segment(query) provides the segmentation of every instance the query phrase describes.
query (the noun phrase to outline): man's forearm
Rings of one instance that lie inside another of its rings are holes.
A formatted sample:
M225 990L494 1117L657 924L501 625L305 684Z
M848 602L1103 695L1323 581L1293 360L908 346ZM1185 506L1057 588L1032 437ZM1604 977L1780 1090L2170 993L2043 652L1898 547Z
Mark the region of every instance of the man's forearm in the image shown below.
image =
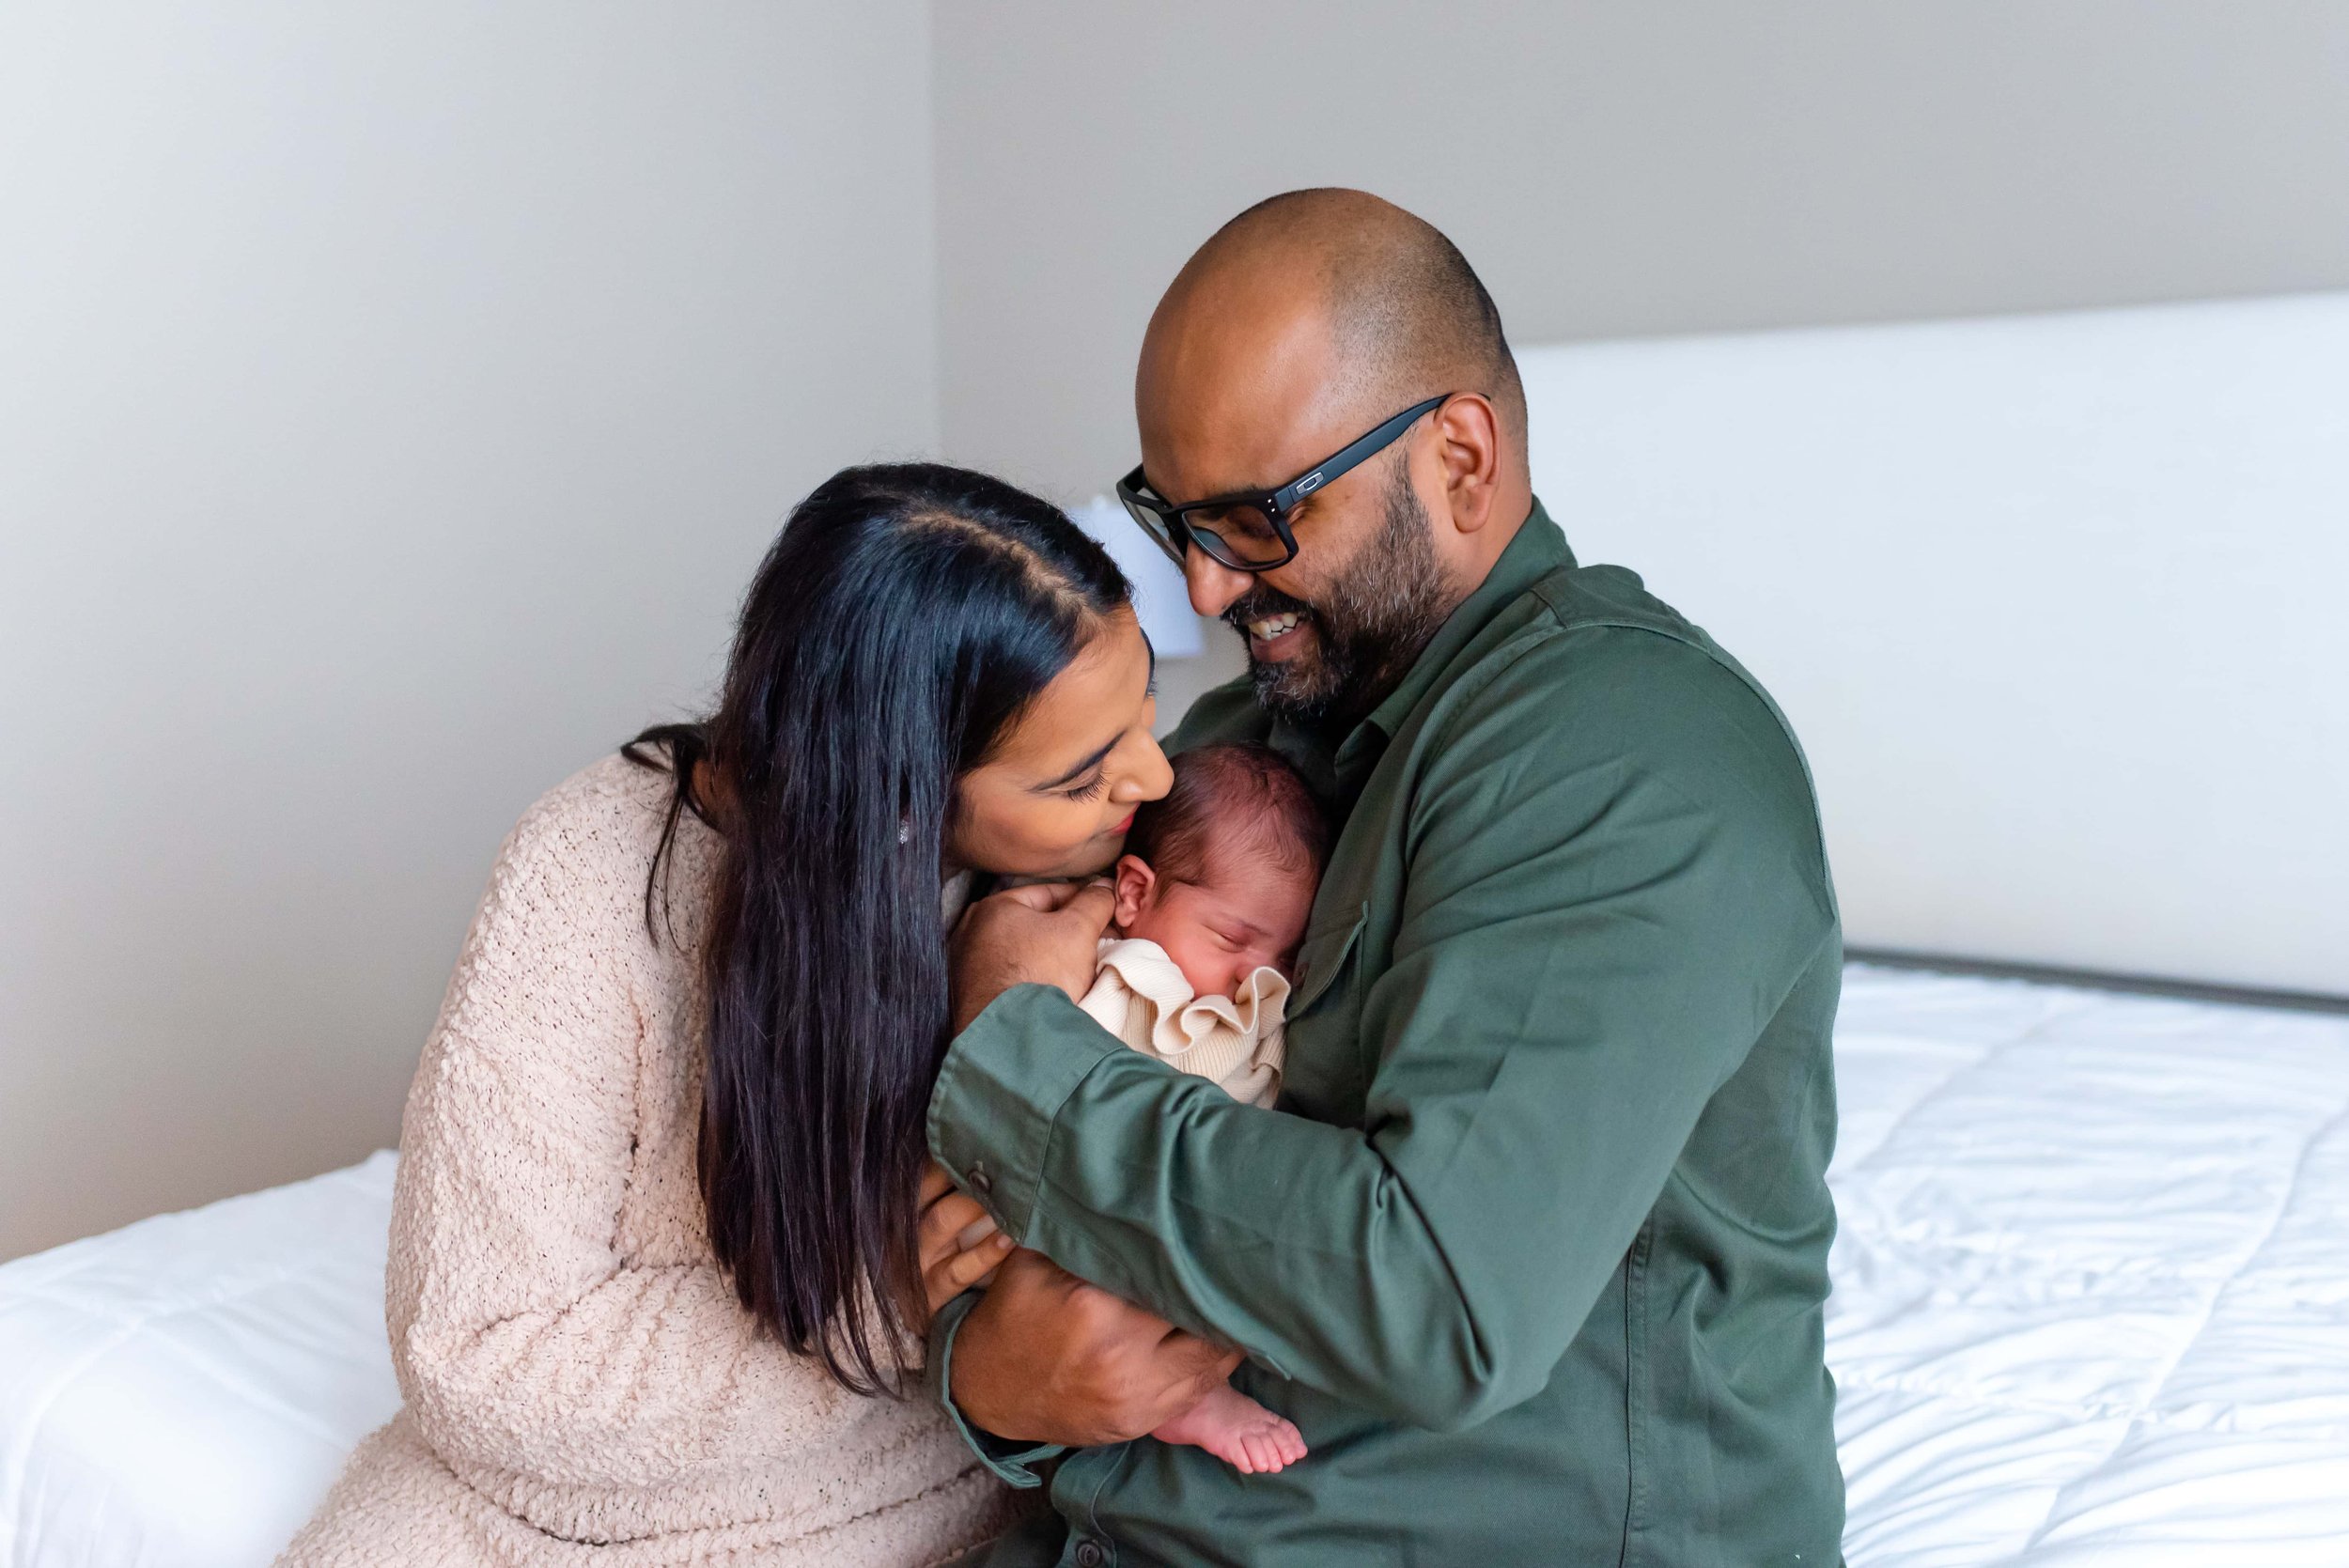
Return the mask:
M1757 946L1778 948L1766 967L1792 980L1832 925L1800 910L1739 912L1706 887L1647 878L1639 897L1518 920L1514 940L1535 954L1591 953L1604 985L1555 960L1493 965L1483 929L1420 945L1368 989L1364 1027L1397 1030L1368 1095L1362 1129L1236 1104L1212 1085L1121 1047L1054 987L1019 986L989 1006L951 1049L931 1105L931 1148L1025 1247L1195 1333L1242 1348L1276 1374L1399 1421L1443 1430L1473 1423L1538 1391L1631 1243L1712 1093L1752 1041L1784 988L1755 983ZM1475 971L1474 1004L1436 1010L1423 998L1470 995Z
M1240 1346L1278 1374L1418 1425L1457 1425L1531 1391L1547 1370L1498 1358L1486 1306L1455 1278L1428 1225L1372 1141L1361 1133L1237 1104L1214 1087L1125 1048L1058 994L1030 986L1003 997L974 1024L976 1048L951 1064L933 1107L933 1146L1020 1240L1072 1272L1204 1336ZM1595 1295L1613 1263L1592 1259L1587 1282L1560 1285Z

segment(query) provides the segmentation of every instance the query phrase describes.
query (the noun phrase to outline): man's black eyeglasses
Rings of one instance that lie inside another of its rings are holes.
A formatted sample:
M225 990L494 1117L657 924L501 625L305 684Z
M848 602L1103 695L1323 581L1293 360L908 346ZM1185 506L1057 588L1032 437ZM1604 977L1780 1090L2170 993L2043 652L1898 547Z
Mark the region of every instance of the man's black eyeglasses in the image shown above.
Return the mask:
M1116 484L1117 496L1136 521L1179 567L1189 545L1195 543L1207 556L1235 570L1259 572L1279 567L1297 557L1298 548L1287 519L1299 501L1333 481L1391 444L1424 414L1445 403L1453 393L1419 402L1396 414L1288 483L1271 490L1228 494L1179 505L1170 505L1150 489L1140 464Z

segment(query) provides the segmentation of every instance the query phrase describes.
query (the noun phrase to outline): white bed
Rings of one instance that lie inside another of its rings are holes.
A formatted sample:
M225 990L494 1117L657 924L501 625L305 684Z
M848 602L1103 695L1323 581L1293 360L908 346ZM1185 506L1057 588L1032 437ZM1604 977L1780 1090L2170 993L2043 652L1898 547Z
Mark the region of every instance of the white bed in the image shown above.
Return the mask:
M1813 761L1852 941L2349 994L2349 839L2338 826L2349 787L2349 623L2335 601L2349 572L2349 294L2033 317L1525 350L1536 485L1586 559L1625 561L1739 653L1783 702ZM2349 1565L2349 1015L2267 1010L1866 968L1853 970L1838 1041L1844 1137L1833 1175L1843 1219L1829 1320L1856 1565ZM143 1224L0 1267L0 1568L258 1564L304 1517L350 1444L395 1407L379 1301L391 1156L330 1176Z
M1855 1568L2307 1565L2349 1563L2349 1017L1854 966L1837 1035L1843 1132L1832 1177L1843 1219L1829 1320ZM7 1568L226 1567L265 1563L321 1495L348 1447L397 1406L381 1317L381 1272L394 1157L382 1153L346 1172L153 1220L0 1267L0 1564Z

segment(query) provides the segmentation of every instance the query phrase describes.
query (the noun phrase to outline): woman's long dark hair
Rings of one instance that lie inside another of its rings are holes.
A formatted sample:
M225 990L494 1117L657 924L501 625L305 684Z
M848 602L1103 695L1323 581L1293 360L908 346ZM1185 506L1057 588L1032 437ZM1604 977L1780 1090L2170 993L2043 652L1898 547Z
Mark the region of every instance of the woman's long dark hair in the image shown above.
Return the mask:
M905 1304L919 1297L914 1227L926 1103L947 1042L949 1001L941 907L941 857L960 775L987 758L1012 723L1130 593L1109 556L1052 505L986 475L935 464L846 469L798 505L755 575L744 603L716 712L706 723L649 728L626 749L634 761L673 770L677 783L646 898L652 925L679 815L688 809L714 827L723 845L703 958L709 1005L698 1172L710 1239L743 1304L796 1352L819 1356L836 1378L857 1392L886 1391L912 1343Z

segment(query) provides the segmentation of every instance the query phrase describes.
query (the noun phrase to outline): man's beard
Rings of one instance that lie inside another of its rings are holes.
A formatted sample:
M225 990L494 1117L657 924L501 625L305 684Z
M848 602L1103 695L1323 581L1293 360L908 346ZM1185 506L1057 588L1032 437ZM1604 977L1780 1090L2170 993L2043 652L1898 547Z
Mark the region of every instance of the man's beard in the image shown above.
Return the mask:
M1431 520L1410 483L1407 460L1392 467L1386 490L1384 525L1313 603L1292 598L1261 582L1226 610L1221 617L1246 636L1245 623L1293 609L1308 614L1315 636L1312 653L1280 662L1251 661L1251 674L1258 703L1277 717L1306 727L1334 726L1359 720L1394 689L1455 607L1433 547Z

